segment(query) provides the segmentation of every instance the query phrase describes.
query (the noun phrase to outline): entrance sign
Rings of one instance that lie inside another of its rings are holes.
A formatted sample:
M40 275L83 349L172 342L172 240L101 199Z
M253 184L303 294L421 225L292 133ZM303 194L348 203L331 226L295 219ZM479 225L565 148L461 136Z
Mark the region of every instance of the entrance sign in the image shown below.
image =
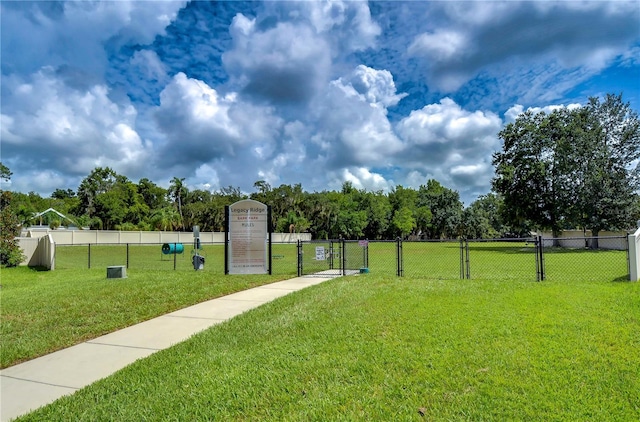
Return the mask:
M319 246L315 248L316 258L314 259L318 260L322 260L322 261L326 260L325 253L325 249L323 246Z
M265 274L270 273L270 235L269 224L270 214L269 206L253 200L241 200L227 207L227 235L225 251L226 259L226 274Z

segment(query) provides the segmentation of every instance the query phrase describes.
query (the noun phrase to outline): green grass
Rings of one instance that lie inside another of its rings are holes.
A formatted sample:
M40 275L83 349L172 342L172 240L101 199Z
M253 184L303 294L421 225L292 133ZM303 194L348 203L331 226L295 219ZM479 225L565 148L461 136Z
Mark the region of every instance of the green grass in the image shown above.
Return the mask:
M227 276L204 271L173 271L165 269L128 269L126 279L106 279L106 267L91 269L57 269L53 271L41 272L25 267L2 269L2 287L0 291L1 314L0 331L2 344L0 359L2 368L108 333L199 302L285 278L281 275Z
M89 255L89 246L58 246L56 250L56 271L40 272L23 268L2 270L2 287L0 294L2 306L0 367L6 367L197 302L263 283L297 275L297 244L273 244L273 277L224 277L224 250L222 245L204 245L205 270L196 272L191 267L189 245L185 245L185 254L176 255L176 272L172 255L162 255L160 245L129 245L128 279L106 279L106 266L123 265L127 264L127 245L91 246L91 270L87 270ZM481 279L533 281L536 277L534 247L523 242L471 242L468 247L471 279ZM545 253L547 281L625 280L627 276L625 251L600 251L556 249L550 248ZM455 279L460 278L460 244L456 242L403 242L404 274L406 278ZM396 275L396 242L369 242L369 264L371 275ZM315 246L330 246L326 244L303 244L305 274L330 269L330 260L315 261ZM361 246L352 242L347 249L347 263L357 270L362 264Z
M626 251L545 248L545 267L547 280L625 280L628 275ZM536 280L536 265L535 246L524 241L513 242L469 242L469 274L472 279L521 279ZM460 278L460 242L403 242L402 248L403 264L403 275L409 277L448 279ZM76 246L58 246L56 250L56 269L86 269L89 265L89 252L92 269L104 269L110 265L127 265L127 245L94 245L89 249L88 245ZM176 270L192 272L191 255L191 245L184 244L184 254L166 255L161 254L161 245L129 245L129 270L144 269L174 271L174 256ZM368 267L373 274L397 275L397 242L370 242L368 249ZM330 246L328 242L303 243L303 268L305 275L332 269L329 251ZM272 257L273 275L297 276L297 244L273 244ZM204 245L200 253L206 258L204 272L212 274L224 274L224 245ZM356 243L347 242L347 265L349 269L358 269L363 266L362 248ZM315 247L325 247L327 252L325 261L315 260ZM333 267L338 272L341 259L340 255L336 255ZM463 253L463 266L466 275L466 257ZM335 242L334 247L339 251L339 243Z
M112 245L98 245L56 246L56 269L74 269L101 268L105 270L107 266L118 265L127 265L127 245ZM145 245L129 244L128 249L128 263L129 269L146 269L170 271L174 270L181 271L194 271L191 261L193 250L192 245L184 244L184 253L163 255L160 244L152 245ZM297 246L294 242L289 244L272 244L273 267L272 273L280 275L297 275ZM205 263L204 272L215 274L224 274L224 244L204 244L198 253L205 257Z
M640 283L570 281L537 283L519 280L432 280L369 275L332 280L276 300L199 334L185 342L140 361L111 376L20 419L23 420L427 420L628 421L640 419Z

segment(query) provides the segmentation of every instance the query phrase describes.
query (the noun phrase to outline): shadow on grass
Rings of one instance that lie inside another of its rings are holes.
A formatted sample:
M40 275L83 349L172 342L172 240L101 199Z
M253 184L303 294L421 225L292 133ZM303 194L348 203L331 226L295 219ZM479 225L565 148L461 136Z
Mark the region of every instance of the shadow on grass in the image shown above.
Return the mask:
M497 252L507 254L527 254L535 252L535 248L526 246L522 247L506 246L502 247L496 246L469 246L469 252Z
M29 266L28 269L35 272L45 272L50 271L49 269L43 266Z
M616 278L612 280L611 281L615 283L626 282L631 282L630 278L629 280L629 274L622 276Z
M549 253L554 254L570 254L568 253L577 254L587 254L610 253L621 252L623 251L612 249L601 249L579 248L573 248L551 247L545 247L544 252L545 254Z

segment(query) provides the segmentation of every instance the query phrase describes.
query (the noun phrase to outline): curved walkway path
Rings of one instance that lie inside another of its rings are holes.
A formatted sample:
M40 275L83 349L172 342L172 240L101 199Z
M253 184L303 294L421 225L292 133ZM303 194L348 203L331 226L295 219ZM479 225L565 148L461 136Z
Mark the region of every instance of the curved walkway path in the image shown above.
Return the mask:
M76 391L125 367L133 362L185 340L199 332L280 297L338 276L330 273L322 273L317 275L294 278L261 286L197 304L144 322L79 344L11 367L0 370L0 421L4 422L18 417Z

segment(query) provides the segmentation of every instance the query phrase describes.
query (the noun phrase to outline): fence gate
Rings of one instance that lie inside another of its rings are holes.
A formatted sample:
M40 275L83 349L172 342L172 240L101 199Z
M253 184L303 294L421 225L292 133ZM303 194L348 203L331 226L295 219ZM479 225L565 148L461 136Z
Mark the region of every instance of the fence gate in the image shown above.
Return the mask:
M358 273L361 268L366 268L368 261L368 243L361 241L329 240L313 240L311 241L298 241L298 276L311 275L333 275L340 276Z

